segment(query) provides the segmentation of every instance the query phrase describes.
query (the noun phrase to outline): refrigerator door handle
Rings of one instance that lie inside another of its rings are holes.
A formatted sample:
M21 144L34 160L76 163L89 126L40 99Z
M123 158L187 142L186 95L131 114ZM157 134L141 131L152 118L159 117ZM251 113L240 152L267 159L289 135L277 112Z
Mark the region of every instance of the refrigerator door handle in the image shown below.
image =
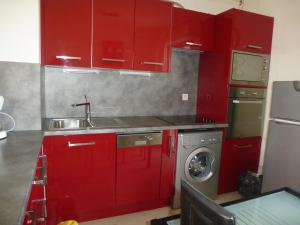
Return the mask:
M294 121L282 119L270 119L276 123L281 124L286 124L300 126L300 121L298 122L299 121Z

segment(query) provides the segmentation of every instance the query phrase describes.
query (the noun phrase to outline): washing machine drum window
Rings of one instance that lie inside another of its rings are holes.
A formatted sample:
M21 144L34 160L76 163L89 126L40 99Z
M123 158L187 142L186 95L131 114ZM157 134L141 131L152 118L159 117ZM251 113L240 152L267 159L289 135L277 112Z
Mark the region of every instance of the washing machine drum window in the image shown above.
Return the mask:
M215 157L213 153L210 149L206 148L202 147L204 148L199 148L192 152L189 156L186 162L185 168L185 172L187 179L193 182L201 182L205 181L209 179L214 175L215 171Z

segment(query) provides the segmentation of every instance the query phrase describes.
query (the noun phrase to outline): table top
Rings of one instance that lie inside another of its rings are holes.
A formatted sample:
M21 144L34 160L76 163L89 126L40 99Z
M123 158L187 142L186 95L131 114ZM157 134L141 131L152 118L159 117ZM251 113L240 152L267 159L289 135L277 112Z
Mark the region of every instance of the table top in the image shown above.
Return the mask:
M230 203L225 204L224 208L235 215L237 225L300 225L300 198L298 193L293 191L289 189L280 190L264 194L255 198L237 201Z

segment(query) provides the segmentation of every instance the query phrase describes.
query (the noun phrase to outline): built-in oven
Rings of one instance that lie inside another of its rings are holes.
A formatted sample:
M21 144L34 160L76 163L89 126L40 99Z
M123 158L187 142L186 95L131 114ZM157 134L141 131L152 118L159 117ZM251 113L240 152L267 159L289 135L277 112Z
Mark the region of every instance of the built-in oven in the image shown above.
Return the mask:
M254 137L261 136L265 103L265 89L259 88L249 88L231 87L230 91L228 107L228 117L229 127L228 129L227 138L237 138Z
M232 51L232 60L231 69L230 84L249 85L266 87L268 82L269 73L270 59L270 55L260 54L246 52L236 51Z

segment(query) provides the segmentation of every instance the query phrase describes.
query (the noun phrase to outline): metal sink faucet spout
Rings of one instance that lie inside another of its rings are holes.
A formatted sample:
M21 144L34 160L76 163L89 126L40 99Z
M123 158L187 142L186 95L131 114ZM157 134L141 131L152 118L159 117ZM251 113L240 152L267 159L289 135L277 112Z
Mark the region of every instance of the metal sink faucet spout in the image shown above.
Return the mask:
M88 96L84 95L86 101L85 103L73 104L71 105L72 107L85 106L85 119L87 123L90 127L94 127L93 123L92 122L91 109L91 105L89 101L88 103L87 97Z

